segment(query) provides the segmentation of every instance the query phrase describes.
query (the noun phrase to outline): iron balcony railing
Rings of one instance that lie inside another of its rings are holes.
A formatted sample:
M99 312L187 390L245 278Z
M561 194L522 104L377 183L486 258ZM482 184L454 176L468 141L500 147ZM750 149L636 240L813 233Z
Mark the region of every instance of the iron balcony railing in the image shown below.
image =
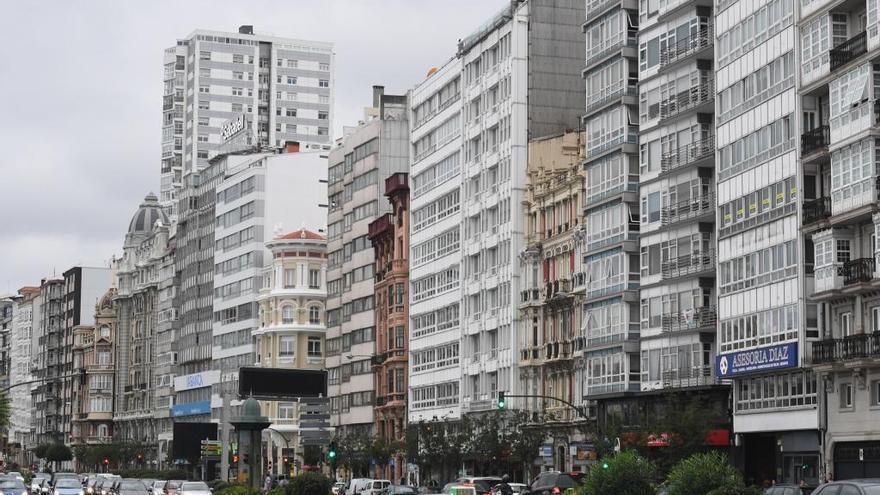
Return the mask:
M702 28L697 32L683 39L679 40L673 45L660 52L660 68L664 67L695 53L712 46L713 42L713 32L712 25L711 24Z
M689 220L695 218L714 212L715 206L714 192L707 192L697 197L668 206L661 209L661 224L665 226L679 222Z
M805 200L803 204L803 224L806 225L831 217L831 197L820 197L820 198L809 200Z
M829 364L844 360L875 358L880 358L880 330L872 333L859 334L837 339L828 339L812 343L812 363L817 364Z
M714 328L717 322L717 309L713 306L708 306L704 307L700 307L669 314L663 315L661 321L663 332L677 332L697 329Z
M827 151L830 141L830 129L828 125L824 125L808 131L807 131L801 135L801 156L805 156L819 150L823 150Z
M874 278L875 262L875 258L861 258L857 259L845 261L841 269L844 280L844 285L849 285L858 283L869 282Z
M719 383L719 378L712 376L712 369L709 365L699 367L663 371L661 377L664 388L673 388L699 386L713 385Z
M679 92L673 97L661 102L660 107L660 118L661 120L673 117L703 104L710 102L714 99L714 79L708 79L696 85Z
M662 263L662 280L670 279L698 273L714 271L715 261L714 250L709 250L705 252L699 252L688 255L680 256L673 260Z
M863 31L846 41L836 46L829 51L830 67L832 71L844 65L859 56L867 52L867 38L866 31Z
M663 154L661 158L661 171L666 172L690 164L708 157L713 156L715 147L714 135L710 135L702 139L680 147L669 152Z

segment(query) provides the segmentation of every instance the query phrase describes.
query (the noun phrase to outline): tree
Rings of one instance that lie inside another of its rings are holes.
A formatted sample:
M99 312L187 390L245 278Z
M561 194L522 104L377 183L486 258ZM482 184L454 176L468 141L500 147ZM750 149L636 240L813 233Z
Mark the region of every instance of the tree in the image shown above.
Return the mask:
M613 456L603 458L601 465L595 466L589 471L584 483L578 490L577 495L602 495L606 494L623 495L646 495L654 493L653 483L657 474L657 468L655 464L632 451L626 451Z
M0 392L0 429L4 429L8 428L10 423L11 409L11 404L8 396L6 392Z
M740 473L728 461L727 457L722 452L712 452L695 454L676 464L670 472L667 481L668 495L714 495L740 493L745 489L745 484Z
M511 420L510 429L513 433L510 443L511 460L521 464L525 471L530 467L537 456L539 448L545 442L545 431L538 424L530 425L531 421L529 413L524 411L516 411Z
M321 459L321 448L316 445L306 445L303 450L303 463L306 465L310 465L314 466L319 464Z
M45 452L45 458L47 462L52 462L56 464L56 469L58 468L57 464L60 462L69 461L73 459L73 455L70 448L62 443L55 443L48 446Z
M287 492L290 495L326 495L330 493L332 485L331 480L320 474L311 472L307 472L296 476L291 479Z
M39 444L38 446L33 449L33 452L36 457L40 459L45 459L46 457L46 453L49 447L49 444Z

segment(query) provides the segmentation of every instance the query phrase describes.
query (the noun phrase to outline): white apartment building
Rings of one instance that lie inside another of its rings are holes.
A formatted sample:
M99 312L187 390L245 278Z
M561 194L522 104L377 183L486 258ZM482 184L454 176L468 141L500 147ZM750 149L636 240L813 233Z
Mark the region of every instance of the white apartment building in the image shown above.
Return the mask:
M290 141L300 142L304 150L328 150L331 142L335 63L332 43L300 40L255 34L252 26L240 26L238 33L197 30L164 51L163 139L160 200L173 218L177 218L176 205L186 175L206 168L209 159L218 154L245 148L279 147ZM223 139L221 125L241 115L245 115L248 132L231 144Z
M808 362L811 341L818 336L815 306L808 298L814 285L808 245L803 244L799 207L806 182L798 162L798 138L801 106L797 96L798 65L805 81L812 76L813 64L809 57L799 59L796 51L800 42L795 25L799 3L788 0L720 0L715 4L716 190L718 213L716 226L718 275L717 280L718 319L716 375L732 381L734 441L742 451L746 478L815 485L823 473L819 472L818 392L817 376L802 366ZM804 48L812 50L810 42L804 39ZM816 124L804 122L807 131Z
M31 368L31 359L37 355L36 344L34 334L34 307L35 301L39 304L38 296L39 290L33 287L26 287L19 290L17 296L13 296L13 317L10 338L11 347L9 376L10 383L16 384L34 380ZM23 446L32 445L33 441L32 433L33 429L31 406L31 394L36 385L14 387L9 392L9 398L12 407L9 422L8 440L12 443L18 443Z
M254 366L253 332L260 326L258 302L259 292L263 286L264 269L272 263L272 256L265 244L283 230L289 231L302 224L316 230L322 230L326 217L322 206L327 203L326 174L326 152L305 151L279 154L265 153L245 155L241 161L229 156L223 179L216 187L214 242L214 281L212 343L213 368L219 372L219 382L212 395L212 407L217 418L223 404L222 393L238 394L238 371L241 366ZM324 285L326 274L320 270L317 282L319 287Z
M408 415L410 423L437 418L460 418L461 363L460 344L461 335L460 308L461 220L462 148L461 59L453 58L440 68L431 71L425 80L410 91L412 162L410 169L411 204L410 243L410 292L409 391ZM447 279L449 271L456 276ZM442 284L437 283L437 278L444 279Z
M409 128L406 96L385 95L383 86L373 86L373 107L365 109L365 120L353 128L346 128L345 134L329 154L328 185L329 202L327 240L328 260L326 318L327 331L326 357L332 426L344 426L344 433L357 429L368 433L372 431L374 419L375 387L372 365L375 354L374 286L375 274L375 260L372 245L367 236L369 223L392 209L384 195L385 179L394 173L407 171L409 167Z
M576 128L585 99L581 80L583 33L577 27L584 12L578 4L564 5L544 0L511 2L479 29L459 42L458 55L462 65L461 87L462 127L460 210L462 263L438 274L434 283L439 287L461 277L461 355L469 357L462 362L461 409L463 413L484 411L494 408L498 391L520 392L517 300L520 296L519 254L524 246L524 220L521 209L525 189L529 139L561 132L567 128ZM418 279L412 278L411 298L418 298ZM412 226L418 225L418 212L414 209Z

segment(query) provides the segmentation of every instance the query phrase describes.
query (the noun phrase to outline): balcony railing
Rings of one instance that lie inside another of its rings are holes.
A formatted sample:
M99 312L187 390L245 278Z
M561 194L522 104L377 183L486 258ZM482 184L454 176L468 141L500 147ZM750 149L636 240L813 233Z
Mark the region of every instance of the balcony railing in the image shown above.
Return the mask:
M536 302L540 301L540 293L541 293L540 289L535 288L533 289L528 289L521 291L521 302L525 303L533 301Z
M808 131L807 131L801 135L801 156L805 156L819 150L823 150L827 151L830 141L830 128L827 124Z
M714 270L715 260L713 249L706 252L698 252L693 254L681 256L673 260L662 263L662 277L664 280L697 273L706 272Z
M710 24L706 27L701 29L697 32L683 39L678 40L675 44L660 52L660 66L661 68L702 50L711 46L713 42L713 32L712 25Z
M668 225L702 216L714 212L715 208L715 201L713 192L707 192L694 198L680 202L676 204L665 207L661 210L661 221L662 225Z
M678 93L673 97L661 102L660 107L660 118L661 120L673 117L705 103L711 102L714 98L714 80L708 79L695 86L686 89Z
M662 315L662 332L674 332L706 328L714 328L717 322L717 312L715 306L709 306L705 307L700 307L669 314Z
M830 70L834 70L844 65L859 56L867 52L867 40L866 31L862 32L842 43L836 46L829 51L830 65Z
M880 358L880 332L869 333L853 335L839 339L828 339L812 343L812 362L815 364L828 364L844 360L875 358Z
M830 197L821 197L813 200L805 200L803 204L803 224L806 225L831 217L831 201Z
M680 147L670 152L664 153L661 158L661 171L666 172L712 156L715 150L715 144L714 135L710 135L702 139Z
M844 262L841 269L844 280L844 285L849 285L859 283L869 282L874 278L875 264L875 258L860 258Z

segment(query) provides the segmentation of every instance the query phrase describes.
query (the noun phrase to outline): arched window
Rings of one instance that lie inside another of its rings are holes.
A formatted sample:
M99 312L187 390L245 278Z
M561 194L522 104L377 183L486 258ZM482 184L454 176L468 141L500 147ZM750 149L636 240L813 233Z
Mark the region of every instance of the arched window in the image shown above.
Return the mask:
M282 324L291 324L295 323L295 312L293 306L284 306L282 309Z
M312 305L309 309L309 323L315 325L320 324L320 307Z

